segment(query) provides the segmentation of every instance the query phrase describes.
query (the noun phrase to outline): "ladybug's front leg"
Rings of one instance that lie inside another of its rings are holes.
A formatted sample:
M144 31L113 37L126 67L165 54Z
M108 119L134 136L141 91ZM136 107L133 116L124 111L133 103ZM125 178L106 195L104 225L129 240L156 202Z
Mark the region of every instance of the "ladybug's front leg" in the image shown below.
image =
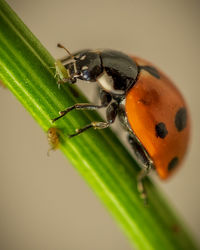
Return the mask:
M103 129L108 127L114 122L118 112L118 103L116 102L112 102L108 107L106 111L106 114L107 122L96 122L96 121L91 123L84 127L79 129L76 129L76 133L69 136L70 138L76 136L89 129L90 128L99 129Z
M96 105L88 103L78 103L74 105L69 107L68 108L64 110L59 112L60 116L57 117L51 120L54 122L59 119L61 118L71 111L75 109L76 110L94 110L105 107L104 105Z

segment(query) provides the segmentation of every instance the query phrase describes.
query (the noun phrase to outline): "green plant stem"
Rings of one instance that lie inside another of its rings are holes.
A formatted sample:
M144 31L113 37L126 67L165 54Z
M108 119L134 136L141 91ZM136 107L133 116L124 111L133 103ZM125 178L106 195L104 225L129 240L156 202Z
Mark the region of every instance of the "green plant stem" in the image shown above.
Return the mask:
M101 119L96 112L89 112L77 111L69 114L54 124L61 130L60 141L60 148L68 159L75 167L94 191L104 203L129 238L131 243L139 249L197 249L193 240L185 228L159 192L148 178L144 183L148 191L149 206L145 207L139 196L137 189L136 176L140 168L110 129L102 130L90 130L83 134L72 139L68 139L67 135L73 133L75 128L79 128L93 121L100 121ZM39 124L45 132L52 126L51 119L58 115L58 111L63 109L78 102L86 102L86 100L78 89L74 86L65 85L58 89L54 75L54 70L50 67L54 66L54 59L28 29L18 17L4 1L0 0L0 78L30 113Z

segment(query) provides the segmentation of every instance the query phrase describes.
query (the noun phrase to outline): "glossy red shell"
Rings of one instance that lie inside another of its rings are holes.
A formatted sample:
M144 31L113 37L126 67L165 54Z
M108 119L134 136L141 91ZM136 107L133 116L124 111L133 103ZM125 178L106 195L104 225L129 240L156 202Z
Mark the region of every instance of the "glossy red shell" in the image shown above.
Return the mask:
M168 77L157 69L159 73L160 77L159 79L144 70L140 71L137 81L127 94L125 108L128 121L133 131L144 147L150 156L159 175L162 179L166 179L174 170L173 165L180 165L188 148L190 129L190 120L187 106L181 94ZM182 108L186 110L187 117L186 124L182 130L178 131L175 122L177 112ZM155 126L160 123L166 124L167 134L163 139L156 134ZM133 57L138 65L145 65L154 66L145 60Z

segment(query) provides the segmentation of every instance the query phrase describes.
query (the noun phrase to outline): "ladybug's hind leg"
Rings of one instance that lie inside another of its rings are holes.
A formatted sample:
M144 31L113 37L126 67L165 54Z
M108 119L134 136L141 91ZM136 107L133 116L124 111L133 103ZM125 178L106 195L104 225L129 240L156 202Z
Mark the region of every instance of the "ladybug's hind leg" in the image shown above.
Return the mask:
M144 179L149 173L151 169L151 165L148 165L147 167L141 170L137 176L137 186L138 192L139 192L142 199L144 200L144 204L147 205L147 194L144 184Z
M139 173L137 177L137 187L141 197L144 201L145 204L147 204L147 195L144 184L144 180L145 178L149 173L153 166L152 160L150 158L148 154L143 146L138 139L134 134L129 134L128 136L128 140L132 147L134 151L136 158L143 167L141 171Z

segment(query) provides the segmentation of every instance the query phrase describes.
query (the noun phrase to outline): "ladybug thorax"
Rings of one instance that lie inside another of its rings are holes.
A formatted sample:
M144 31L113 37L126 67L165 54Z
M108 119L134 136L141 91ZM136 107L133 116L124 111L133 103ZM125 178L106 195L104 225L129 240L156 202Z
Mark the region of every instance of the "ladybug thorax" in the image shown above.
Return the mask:
M102 65L103 72L96 79L100 86L102 88L107 92L111 94L112 95L124 95L127 91L134 83L137 77L138 72L138 68L136 64L130 57L125 54L124 53L112 50L103 50L100 54Z
M100 86L104 90L114 96L116 95L119 96L124 95L131 86L135 83L138 73L138 68L135 62L128 56L124 53L112 50L105 50L91 51L87 50L89 51L84 51L80 52L74 56L74 61L70 63L65 64L65 68L69 71L70 79L79 79L84 80L90 82L97 82Z

